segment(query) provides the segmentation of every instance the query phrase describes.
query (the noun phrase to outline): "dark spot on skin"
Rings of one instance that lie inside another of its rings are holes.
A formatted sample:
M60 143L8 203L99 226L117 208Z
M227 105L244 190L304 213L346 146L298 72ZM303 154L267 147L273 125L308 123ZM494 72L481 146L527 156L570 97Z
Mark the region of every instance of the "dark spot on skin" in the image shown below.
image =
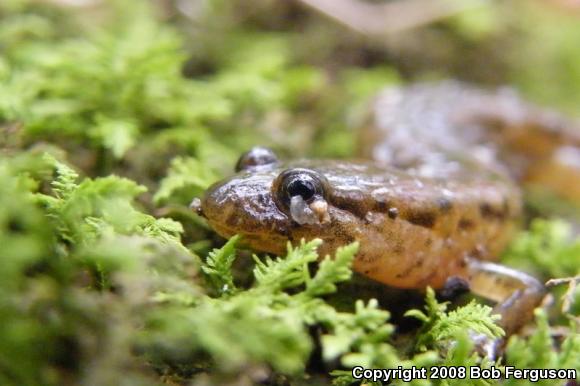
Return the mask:
M415 270L419 267L417 264L413 264L405 269L406 270L396 276L399 277L406 277L408 276Z
M480 204L480 213L483 218L488 219L504 220L506 216L506 213L503 208L501 209L496 209L490 204L485 202Z
M425 246L428 247L432 245L433 240L431 238L427 238L425 241Z
M377 200L375 203L375 210L379 212L386 212L388 209L388 203L384 201L380 200Z
M347 244L349 244L355 242L355 238L351 235L344 235L344 238Z
M234 227L239 224L238 223L239 217L238 217L234 215L229 215L231 216L228 216L226 221L225 222L228 227Z
M458 223L458 228L462 230L469 230L474 228L475 227L475 223L471 220L466 218L461 218L459 222Z
M269 201L268 196L265 194L258 194L256 200L257 202L260 206L265 207L268 205Z
M446 197L442 197L437 200L437 204L439 209L442 213L448 213L453 208L453 204L451 200Z
M414 272L415 271L421 269L421 268L424 264L424 260L422 259L420 259L412 266L410 271Z
M470 251L469 256L474 258L479 259L481 258L481 250L477 248L475 248Z
M481 203L480 206L480 215L481 213L482 217L487 218L492 217L493 211L491 205L487 203Z
M391 219L396 219L398 216L399 212L397 208L393 207L391 207L390 209L389 207L387 214L388 212L388 217Z
M417 212L412 212L408 214L407 219L412 224L428 228L432 228L435 224L436 220L436 214L432 211L415 211Z
M345 226L337 226L331 229L331 230L336 241L340 243L341 244L345 244L354 242L356 240L355 236L351 233L352 230Z
M393 252L396 254L403 254L404 252L404 248L401 242L397 242L394 246L393 248Z
M404 251L404 245L403 241L400 237L390 232L387 232L385 236L387 237L385 238L392 240L392 249L393 253L398 254L402 254Z
M379 258L376 256L374 256L370 254L360 254L362 255L357 255L357 261L361 262L359 263L369 264L373 263Z

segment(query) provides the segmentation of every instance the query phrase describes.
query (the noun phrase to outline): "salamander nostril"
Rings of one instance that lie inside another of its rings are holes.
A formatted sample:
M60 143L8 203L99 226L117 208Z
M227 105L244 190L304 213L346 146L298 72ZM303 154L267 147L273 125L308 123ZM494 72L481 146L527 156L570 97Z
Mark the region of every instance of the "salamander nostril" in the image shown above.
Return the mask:
M205 217L202 208L202 204L200 199L198 198L194 198L191 203L190 202L189 208L195 212L200 216L201 216Z

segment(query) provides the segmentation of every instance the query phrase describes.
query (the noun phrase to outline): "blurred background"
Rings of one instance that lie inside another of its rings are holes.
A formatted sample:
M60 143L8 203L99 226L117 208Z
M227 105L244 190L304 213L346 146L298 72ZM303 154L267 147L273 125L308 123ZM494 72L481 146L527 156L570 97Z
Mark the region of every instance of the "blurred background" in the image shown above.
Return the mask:
M0 68L3 84L0 102L0 119L21 124L19 140L27 144L58 139L60 147L74 146L74 162L91 176L116 171L138 176L138 180L149 185L160 179L169 159L178 154L193 156L218 175L229 171L240 151L256 143L273 146L287 155L348 156L353 152L353 129L369 98L383 86L417 81L453 78L487 86L509 85L520 91L528 100L577 116L580 81L580 6L574 1L541 0L501 1L339 1L340 6L328 7L329 1L246 1L194 0L188 1L6 0L0 5L2 53ZM370 6L380 7L377 11L364 8Z

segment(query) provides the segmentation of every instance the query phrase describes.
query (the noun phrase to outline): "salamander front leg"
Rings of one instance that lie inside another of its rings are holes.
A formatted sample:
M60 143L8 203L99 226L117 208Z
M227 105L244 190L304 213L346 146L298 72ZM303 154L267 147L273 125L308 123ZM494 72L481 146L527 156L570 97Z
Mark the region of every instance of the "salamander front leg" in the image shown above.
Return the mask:
M498 324L506 331L506 337L514 333L533 318L533 311L540 303L546 293L546 287L535 278L523 272L493 263L469 258L468 263L470 291L477 295L497 302L492 313L502 315ZM495 342L486 348L488 355L493 356L503 342Z

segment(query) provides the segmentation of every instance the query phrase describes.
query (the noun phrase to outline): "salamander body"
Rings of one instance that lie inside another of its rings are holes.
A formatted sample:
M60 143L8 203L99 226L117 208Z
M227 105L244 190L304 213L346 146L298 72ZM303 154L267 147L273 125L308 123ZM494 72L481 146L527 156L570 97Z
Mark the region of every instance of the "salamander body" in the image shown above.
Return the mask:
M256 147L240 158L235 175L210 187L202 199L195 200L193 206L219 234L225 237L240 233L249 246L260 251L283 254L288 242L322 238L321 255L330 254L340 246L357 240L361 244L353 266L359 273L390 286L422 289L428 286L439 288L460 281L476 293L498 301L498 310L503 316L502 326L508 331L516 329L541 299L545 289L537 280L525 274L491 262L497 259L520 225L522 210L522 188L540 186L563 198L580 202L580 131L574 122L525 102L510 90L483 91L454 82L385 89L371 105L369 117L359 131L359 161L315 160L280 161L271 150Z

